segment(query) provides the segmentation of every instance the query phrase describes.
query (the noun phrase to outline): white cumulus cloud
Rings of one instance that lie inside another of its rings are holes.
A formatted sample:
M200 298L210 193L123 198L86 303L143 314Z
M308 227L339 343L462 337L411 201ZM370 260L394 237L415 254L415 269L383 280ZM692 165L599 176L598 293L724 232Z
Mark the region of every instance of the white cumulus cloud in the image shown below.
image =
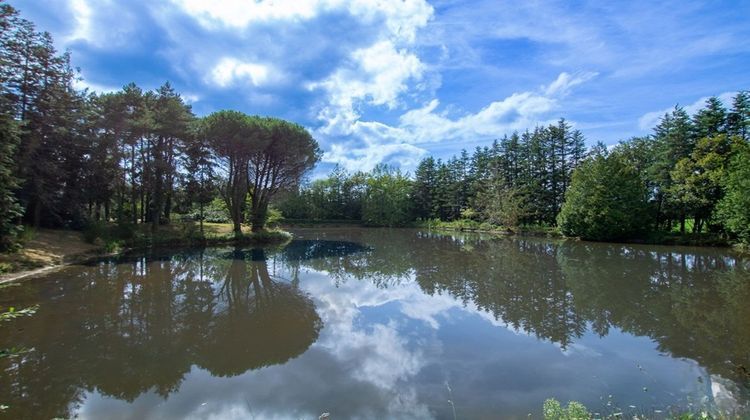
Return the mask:
M569 93L570 89L593 78L596 73L584 73L575 77L563 72L550 84L542 87L537 91L516 92L503 99L492 102L476 112L455 116L439 111L440 101L434 98L424 106L406 111L399 118L397 124L391 125L375 121L361 121L356 113L351 111L345 119L339 114L332 113L333 118L326 121L324 127L315 131L318 137L327 138L331 144L330 149L323 157L324 161L341 165L349 170L367 170L382 162L395 163L407 170L412 169L427 152L426 147L436 143L459 143L497 138L514 131L518 131L554 121L557 117L550 114L559 107L559 99ZM328 118L327 114L323 113L320 118Z
M215 65L211 71L209 81L221 87L227 87L237 82L248 81L255 86L261 86L273 81L279 77L268 65L249 62L244 62L232 57L224 57Z
M404 49L397 49L391 41L382 41L367 48L357 50L352 53L350 66L341 68L323 81L310 84L311 89L321 89L327 92L327 103L320 112L319 117L326 122L325 133L348 133L346 125L354 122L360 116L356 111L357 102L364 102L371 105L383 105L391 109L397 106L399 97L408 90L409 80L420 80L425 69L417 56Z

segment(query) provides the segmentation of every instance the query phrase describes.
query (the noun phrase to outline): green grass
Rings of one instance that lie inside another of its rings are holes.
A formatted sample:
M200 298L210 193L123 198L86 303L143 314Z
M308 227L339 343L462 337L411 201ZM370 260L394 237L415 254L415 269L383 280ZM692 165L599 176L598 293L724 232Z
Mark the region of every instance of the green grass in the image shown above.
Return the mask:
M0 274L4 274L13 271L13 266L11 263L7 262L0 262Z
M328 219L324 220L310 219L293 219L285 218L280 223L286 227L327 227L331 226L335 227L350 226L362 226L363 222L359 220L337 219Z
M414 227L429 229L455 231L496 233L501 234L518 234L532 236L561 237L559 231L556 227L539 225L526 225L513 228L508 228L501 226L469 219L460 219L452 221L443 221L434 219L423 221L414 222Z
M187 221L173 223L159 227L156 231L152 231L151 225L143 224L136 225L131 224L96 223L91 225L84 230L84 237L86 241L99 245L107 252L115 253L125 249L154 248L177 246L202 246L232 243L243 244L266 244L284 242L292 239L290 234L280 230L264 230L260 232L251 232L245 228L240 236L235 235L230 224L214 223L204 223L204 232L200 231L198 222Z
M667 232L659 231L650 233L641 241L636 241L651 244L667 245L690 246L707 246L720 247L729 246L730 242L726 238L719 234L713 233L689 233L681 234L678 232Z
M724 420L744 418L735 413L731 413L723 412L715 407L704 407L696 408L690 411L679 410L662 412L661 410L656 410L643 412L635 409L635 407L630 406L631 411L627 410L622 410L614 406L607 409L605 413L594 411L577 401L570 401L565 408L555 398L550 398L544 402L542 411L544 420L577 420L600 419L645 419L656 417L678 420Z
M504 234L517 234L527 236L538 236L559 238L563 236L557 227L544 225L525 225L511 229L496 225L469 219L460 219L452 221L443 221L435 219L415 222L413 226L419 228L450 231L481 232ZM732 245L723 235L715 233L690 233L680 234L679 229L668 232L663 231L651 232L642 238L623 242L659 245L692 246L726 247ZM750 251L750 247L737 246L739 251Z

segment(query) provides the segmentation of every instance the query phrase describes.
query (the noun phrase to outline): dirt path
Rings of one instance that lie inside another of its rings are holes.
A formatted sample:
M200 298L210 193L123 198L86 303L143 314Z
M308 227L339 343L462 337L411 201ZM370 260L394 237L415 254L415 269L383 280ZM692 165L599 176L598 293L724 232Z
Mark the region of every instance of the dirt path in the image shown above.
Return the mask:
M71 264L83 262L92 258L104 256L105 252L103 246L85 242L80 231L39 229L33 232L30 239L24 241L22 249L17 252L9 254L0 254L0 283L7 282L52 271ZM232 224L214 223L204 223L205 231L208 236L231 236L232 230ZM159 232L167 238L174 237L175 241L179 242L181 233L185 226L177 223L160 228ZM252 234L249 227L243 226L243 234ZM149 225L139 225L139 229L150 229Z
M103 252L101 247L84 241L80 232L61 230L40 229L35 231L31 239L26 241L23 248L16 253L8 254L0 254L0 262L8 273L0 275L0 283L11 281L57 269L67 264L85 260Z

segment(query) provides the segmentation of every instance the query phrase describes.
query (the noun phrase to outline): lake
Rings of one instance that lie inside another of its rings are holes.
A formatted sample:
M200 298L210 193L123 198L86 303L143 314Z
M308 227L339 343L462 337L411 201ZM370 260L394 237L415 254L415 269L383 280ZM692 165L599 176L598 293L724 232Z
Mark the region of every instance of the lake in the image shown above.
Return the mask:
M520 237L511 238L402 229L295 229L295 240L286 245L261 249L227 247L149 252L78 265L0 289L0 308L40 305L37 314L0 324L0 348L16 347L27 351L15 357L0 359L0 417L19 418L77 417L86 419L199 418L316 418L327 411L333 419L364 418L540 418L544 399L578 400L600 414L626 413L662 417L673 411L704 407L737 414L750 414L750 262L726 249L607 244Z

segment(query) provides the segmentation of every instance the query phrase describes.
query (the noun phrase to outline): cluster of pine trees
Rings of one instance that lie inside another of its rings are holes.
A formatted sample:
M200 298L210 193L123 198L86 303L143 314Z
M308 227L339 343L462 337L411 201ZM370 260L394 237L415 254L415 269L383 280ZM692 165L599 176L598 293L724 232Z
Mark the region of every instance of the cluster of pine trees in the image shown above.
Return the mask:
M555 218L561 207L574 169L586 155L585 141L581 132L574 129L562 118L558 123L511 135L494 142L491 147L477 148L471 157L465 151L445 162L428 157L421 162L416 170L413 191L415 205L414 214L417 218L450 221L465 217L482 219L497 224L554 224Z
M725 234L750 242L750 146L750 94L740 91L733 99L731 109L727 110L718 98L709 98L704 107L691 116L679 105L663 116L651 135L629 139L609 149L600 143L587 151L583 135L562 119L556 124L506 136L488 147L478 148L471 155L466 151L445 161L428 157L419 163L413 178L393 168L378 166L373 172L348 174L338 167L329 177L312 182L279 204L285 216L297 219L333 219L362 221L369 225L400 226L419 220L450 221L468 219L511 228L521 225L558 225L566 235L603 240L636 238L655 231L708 232Z
M233 111L221 111L204 118L196 118L189 104L167 83L153 91L145 91L134 84L127 85L121 91L97 95L75 87L78 75L70 63L70 54L56 52L50 33L37 31L33 23L21 17L18 11L8 4L0 3L0 249L9 249L21 225L80 228L94 221L116 221L122 223L150 223L154 228L169 221L173 212L186 213L196 203L202 204L220 196L231 210L236 229L252 215L253 229L262 228L270 198L282 189L291 187L319 158L319 147L306 130L298 125L274 118L253 117Z
M650 231L670 231L677 228L684 235L689 229L694 233L709 232L727 234L750 243L750 185L747 176L750 165L750 94L744 90L733 97L731 109L727 110L718 98L708 98L704 107L691 116L679 105L663 116L651 136L630 139L609 150L598 148L576 172L564 206L558 218L563 233L595 239L616 239L641 235Z
M371 225L402 226L417 219L450 221L466 218L485 220L497 225L538 224L553 224L560 209L574 169L586 156L585 140L581 132L574 129L562 118L557 124L507 136L488 147L478 148L471 155L466 151L445 161L431 157L424 158L417 167L413 179L395 168L379 165L370 173L361 172L349 174L337 167L329 177L311 183L278 205L284 214L288 218L359 220Z

